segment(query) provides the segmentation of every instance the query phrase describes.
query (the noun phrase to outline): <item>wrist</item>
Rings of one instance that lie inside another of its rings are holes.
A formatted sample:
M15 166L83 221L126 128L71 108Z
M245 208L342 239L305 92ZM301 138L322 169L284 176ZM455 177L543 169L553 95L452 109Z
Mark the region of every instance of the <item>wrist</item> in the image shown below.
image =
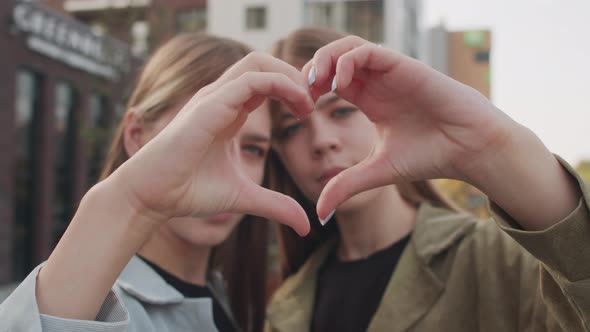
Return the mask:
M90 205L92 210L104 212L123 226L125 231L131 237L142 243L151 236L152 232L168 219L161 215L145 208L126 191L124 186L119 182L115 176L111 175L106 179L93 186L83 198L80 207L84 204Z
M37 278L36 294L40 312L45 314L71 319L94 320L106 296L120 274L133 256L157 228L160 220L143 211L127 201L123 191L111 177L92 187L84 196L69 226Z
M523 167L530 167L526 160L527 158L531 158L535 149L542 150L550 154L545 147L529 129L515 122L504 126L503 133L497 141L486 145L486 148L480 152L472 156L460 166L461 180L470 184L485 192L485 189L499 179L508 179L518 176L518 170Z
M573 211L579 201L580 193L572 177L562 166L554 156L534 133L524 126L514 123L514 127L505 144L478 161L478 167L474 167L467 175L467 182L478 188L516 220L525 230L543 230L560 221Z

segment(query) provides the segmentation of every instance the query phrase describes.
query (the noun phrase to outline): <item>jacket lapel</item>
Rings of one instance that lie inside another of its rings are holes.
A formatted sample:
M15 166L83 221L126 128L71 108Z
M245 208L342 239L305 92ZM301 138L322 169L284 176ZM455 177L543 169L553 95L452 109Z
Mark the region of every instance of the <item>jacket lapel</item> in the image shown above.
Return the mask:
M418 258L413 248L406 248L387 287L382 299L381 303L370 324L368 331L405 331L414 324L429 311L432 306L443 292L444 286L429 269L419 264Z
M321 265L337 241L333 240L327 243L314 253L298 271L284 282L274 295L272 300L268 307L267 315L267 319L273 331L288 332L296 332L309 331L314 307L317 273Z
M467 214L462 214L434 207L428 204L422 204L418 213L416 226L411 239L404 251L384 294L378 309L370 323L368 331L407 331L428 313L444 291L446 279L437 264L433 264L433 258L446 259L445 253L475 226L474 218ZM313 254L297 273L285 281L275 294L269 306L267 318L273 331L286 332L294 332L309 331L314 306L317 271L336 242L332 241Z
M417 223L411 241L404 251L383 296L381 303L370 324L368 331L405 331L409 329L428 313L444 291L445 282L432 263L433 257L442 254L469 230L473 227L472 217L461 215L423 204L419 211Z

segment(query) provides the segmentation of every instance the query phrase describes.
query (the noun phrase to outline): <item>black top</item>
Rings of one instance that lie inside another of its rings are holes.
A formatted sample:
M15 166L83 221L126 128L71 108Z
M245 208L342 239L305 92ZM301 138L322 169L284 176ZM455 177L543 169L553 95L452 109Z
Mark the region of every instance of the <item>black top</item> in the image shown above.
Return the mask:
M170 285L187 298L212 298L214 322L217 328L220 332L224 332L228 331L235 332L236 330L226 313L219 302L208 287L189 283L178 278L146 259L138 255L138 257L144 261Z
M375 253L367 258L353 261L340 261L334 249L318 272L315 303L310 331L316 332L333 331L345 332L350 331L366 331L372 318L378 307L384 292L400 257L409 240L409 235L387 248Z

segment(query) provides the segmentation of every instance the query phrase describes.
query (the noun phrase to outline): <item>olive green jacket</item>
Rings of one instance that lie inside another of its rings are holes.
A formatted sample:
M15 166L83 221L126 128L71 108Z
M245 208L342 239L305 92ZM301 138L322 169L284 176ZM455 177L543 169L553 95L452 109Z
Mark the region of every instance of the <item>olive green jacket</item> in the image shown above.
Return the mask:
M562 163L576 178L583 193L578 207L564 220L544 231L532 232L520 230L519 225L496 206L491 209L495 222L479 221L466 214L459 214L424 204L419 209L416 226L410 241L406 247L390 280L380 304L370 323L368 331L549 331L590 331L590 185L584 182L567 164ZM299 332L309 331L314 303L317 271L336 243L332 241L316 251L297 273L287 279L275 294L268 307L266 331Z

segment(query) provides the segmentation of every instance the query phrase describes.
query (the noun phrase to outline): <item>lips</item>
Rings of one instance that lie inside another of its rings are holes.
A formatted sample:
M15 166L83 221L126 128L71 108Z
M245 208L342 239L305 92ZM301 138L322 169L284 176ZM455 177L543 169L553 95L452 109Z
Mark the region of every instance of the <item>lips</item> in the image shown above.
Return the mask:
M344 170L346 169L344 168L339 167L336 167L328 169L326 171L322 172L318 180L322 186L324 186L334 177Z

